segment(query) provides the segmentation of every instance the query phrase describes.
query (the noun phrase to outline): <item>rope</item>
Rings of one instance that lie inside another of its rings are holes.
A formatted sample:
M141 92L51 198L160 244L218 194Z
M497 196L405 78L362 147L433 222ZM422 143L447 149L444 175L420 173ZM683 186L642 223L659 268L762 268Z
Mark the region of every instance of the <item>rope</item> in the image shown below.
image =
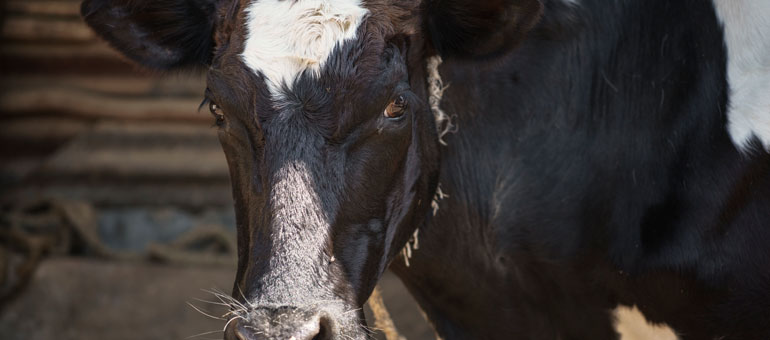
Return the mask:
M200 225L183 234L171 244L149 244L145 252L122 252L111 249L99 238L96 214L90 203L48 200L20 204L0 210L0 308L20 294L32 278L38 265L49 254L70 254L74 248L84 248L89 254L105 259L127 261L142 261L149 260L180 265L234 265L236 261L236 242L234 234L221 225Z
M443 138L448 133L456 131L456 126L452 123L452 118L448 115L439 107L443 96L443 92L449 87L444 85L440 74L438 68L442 62L442 58L437 55L427 58L426 66L428 91L428 102L435 119L439 143L443 145L447 145Z

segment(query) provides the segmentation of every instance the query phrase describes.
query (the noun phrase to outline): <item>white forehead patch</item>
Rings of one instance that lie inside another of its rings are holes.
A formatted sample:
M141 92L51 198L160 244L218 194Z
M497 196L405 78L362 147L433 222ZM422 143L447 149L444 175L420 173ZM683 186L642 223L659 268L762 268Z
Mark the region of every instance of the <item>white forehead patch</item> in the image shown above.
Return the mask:
M745 149L748 141L754 136L758 137L764 147L770 150L770 0L713 0L717 14L724 27L724 36L728 58L728 82L730 90L728 114L728 130L734 143L740 148Z
M247 32L244 49L241 55L246 65L264 76L273 96L281 96L280 89L284 84L290 89L295 78L306 69L317 75L335 46L356 37L357 29L368 11L360 5L359 0L256 0L250 4L246 10L247 20Z

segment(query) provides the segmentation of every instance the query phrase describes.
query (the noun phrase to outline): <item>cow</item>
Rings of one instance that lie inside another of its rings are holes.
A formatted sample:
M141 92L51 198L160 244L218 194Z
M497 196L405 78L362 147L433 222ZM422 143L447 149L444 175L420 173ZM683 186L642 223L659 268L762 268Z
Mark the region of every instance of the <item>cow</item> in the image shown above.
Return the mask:
M770 1L759 0L85 0L81 12L91 28L123 54L145 68L161 72L204 70L207 77L206 102L214 118L230 170L237 223L238 265L232 293L235 300L225 331L225 339L365 339L370 337L361 308L386 268L398 274L442 339L617 339L612 310L619 306L636 306L651 323L669 325L680 339L770 339L770 25Z

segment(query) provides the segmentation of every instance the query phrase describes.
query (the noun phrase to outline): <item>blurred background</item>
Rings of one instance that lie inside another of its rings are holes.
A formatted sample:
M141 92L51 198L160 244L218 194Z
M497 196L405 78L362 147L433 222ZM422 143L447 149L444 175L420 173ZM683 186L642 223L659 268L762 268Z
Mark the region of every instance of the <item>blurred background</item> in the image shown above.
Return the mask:
M235 269L234 220L227 167L207 110L197 111L205 85L201 75L172 75L161 78L138 70L97 38L80 20L78 0L4 0L0 9L0 339L220 339L223 321L205 316L187 303L216 318L226 311L207 301L217 302L216 292L230 292ZM409 295L390 273L381 282L386 305L403 335L412 340L435 338Z

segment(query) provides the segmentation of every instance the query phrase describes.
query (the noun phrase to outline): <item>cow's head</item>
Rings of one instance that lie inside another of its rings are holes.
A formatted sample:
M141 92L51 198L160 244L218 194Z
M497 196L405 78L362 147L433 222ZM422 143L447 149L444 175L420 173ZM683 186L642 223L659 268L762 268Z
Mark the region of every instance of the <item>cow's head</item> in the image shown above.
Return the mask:
M440 149L438 127L428 104L426 59L440 53L443 57L461 59L488 58L508 52L534 22L542 9L539 0L440 0L423 2L404 0L86 0L82 8L85 19L94 30L131 59L150 69L171 70L201 66L207 69L206 97L219 130L219 137L229 164L238 225L238 267L233 296L242 300L244 308L236 309L225 336L233 339L364 339L361 308L385 269L428 215L438 181Z

